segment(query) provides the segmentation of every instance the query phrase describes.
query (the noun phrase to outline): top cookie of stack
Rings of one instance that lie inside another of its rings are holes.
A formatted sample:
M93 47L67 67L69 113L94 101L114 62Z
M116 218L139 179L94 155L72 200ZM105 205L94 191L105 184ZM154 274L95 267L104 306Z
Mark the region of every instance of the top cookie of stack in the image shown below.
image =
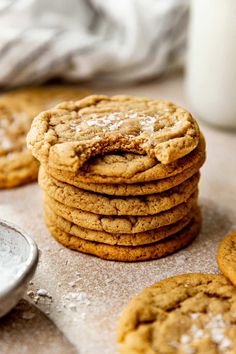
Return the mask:
M35 118L28 136L28 146L42 165L39 181L46 193L45 206L47 224L55 237L67 246L108 259L127 260L158 258L185 246L197 233L200 223L197 206L197 188L199 177L198 171L205 159L205 144L196 122L188 112L172 103L133 97L121 96L112 97L102 96L90 96L76 102L65 102L58 105L53 109L42 113ZM126 224L138 223L143 226L138 229L125 227ZM159 224L162 219L165 212L165 223ZM88 223L95 218L101 222ZM172 214L180 216L171 219ZM72 215L76 215L76 223ZM178 215L176 208L181 211Z

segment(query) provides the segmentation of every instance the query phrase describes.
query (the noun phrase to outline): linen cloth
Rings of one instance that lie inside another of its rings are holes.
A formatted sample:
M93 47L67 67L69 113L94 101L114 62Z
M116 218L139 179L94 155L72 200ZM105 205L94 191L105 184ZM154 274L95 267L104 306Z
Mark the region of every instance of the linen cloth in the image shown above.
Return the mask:
M94 79L121 82L147 79L157 76L182 64L185 46L189 4L187 0L59 0L0 0L0 86L15 86L40 83L53 78L60 78L72 81Z

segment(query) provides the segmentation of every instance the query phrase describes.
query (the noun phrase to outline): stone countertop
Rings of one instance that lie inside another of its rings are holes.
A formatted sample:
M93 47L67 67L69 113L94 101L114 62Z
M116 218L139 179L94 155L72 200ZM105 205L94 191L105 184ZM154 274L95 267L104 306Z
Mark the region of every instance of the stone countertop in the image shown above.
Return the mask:
M43 221L42 194L37 183L10 190L0 191L0 218L16 223L28 232L36 241L41 251L39 264L34 278L23 301L8 315L0 321L0 342L1 354L75 354L118 354L115 331L117 320L122 310L131 298L145 287L160 279L177 274L192 272L218 272L215 256L220 239L230 230L236 227L236 134L217 130L200 123L207 142L207 160L202 171L200 191L200 202L203 214L203 227L200 235L193 244L186 249L161 260L137 263L121 263L104 261L94 257L74 252L64 248L51 237ZM171 100L188 108L184 98L183 81L181 77L173 77L161 81L129 87L95 89L98 93L115 94L129 94ZM45 289L49 294L45 297L36 297L37 289Z

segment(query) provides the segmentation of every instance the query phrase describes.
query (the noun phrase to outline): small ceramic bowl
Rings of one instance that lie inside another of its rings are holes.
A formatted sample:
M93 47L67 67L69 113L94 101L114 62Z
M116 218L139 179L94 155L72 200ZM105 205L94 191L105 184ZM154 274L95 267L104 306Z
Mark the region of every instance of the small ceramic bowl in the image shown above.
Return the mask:
M1 273L0 276L0 317L4 316L7 313L15 306L22 297L27 287L27 284L34 274L38 260L38 249L35 242L22 230L16 226L6 221L0 220L0 255L9 250L9 263L7 266L7 271L11 271L11 266L14 273L14 277L10 279L6 283L6 279L1 282ZM17 267L14 264L14 259L19 259L21 260Z

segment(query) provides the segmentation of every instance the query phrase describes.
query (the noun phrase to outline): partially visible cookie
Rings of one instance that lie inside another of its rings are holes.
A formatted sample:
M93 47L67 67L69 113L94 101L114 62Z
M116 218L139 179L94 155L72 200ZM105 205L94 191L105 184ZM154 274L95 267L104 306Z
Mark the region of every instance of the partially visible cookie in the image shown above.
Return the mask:
M13 152L6 157L0 156L0 189L11 188L25 184L37 180L39 165L38 160L34 159L29 151L24 151L20 152Z
M38 161L33 158L31 153L26 148L25 138L33 118L33 116L28 116L27 107L23 107L23 104L11 102L6 99L4 100L0 95L0 188L9 188L35 180L37 177L39 164Z
M236 286L236 232L232 232L223 239L220 244L218 250L217 259L218 265L223 274Z
M187 201L180 204L166 211L149 216L111 216L95 214L93 213L84 211L76 208L70 207L45 194L44 199L46 204L58 215L74 224L86 229L101 231L104 231L108 233L133 234L155 229L175 223L185 217L197 203L198 192L194 192Z
M196 214L188 225L178 233L163 240L149 245L137 246L114 246L92 241L84 240L83 239L72 235L63 231L56 227L54 223L46 217L46 223L51 233L55 239L65 246L72 249L108 260L121 261L127 262L132 261L140 261L161 258L177 251L185 247L196 238L199 232L201 223L200 222L200 215Z
M199 172L178 186L170 190L160 193L146 196L128 197L114 197L107 195L107 196L86 191L59 181L51 177L40 167L39 178L39 184L48 195L62 203L72 207L98 214L107 215L133 215L137 216L142 215L152 215L172 208L175 206L184 202L196 191L199 180Z
M189 224L194 214L198 212L198 208L196 206L184 217L175 223L161 227L156 229L143 232L130 234L124 233L110 233L103 231L99 231L83 228L71 222L56 214L51 207L45 203L44 207L46 218L50 223L54 225L61 230L72 235L88 241L93 241L110 245L129 246L137 246L142 245L151 244L166 238L180 231Z
M159 193L170 189L180 184L197 173L200 168L205 161L205 157L203 154L201 159L194 165L184 170L180 173L167 178L162 179L150 182L143 183L129 184L118 184L96 183L84 183L79 180L80 179L70 178L69 174L56 174L55 170L49 169L48 174L52 173L52 177L57 178L63 182L73 185L82 189L91 191L102 194L106 194L116 196L126 196L145 195Z
M10 92L0 95L0 188L11 188L37 179L39 165L37 160L33 158L31 152L27 150L26 143L26 136L30 128L34 116L44 110L49 108L51 104L54 104L66 99L77 99L83 97L87 94L79 89L70 87L61 87L47 87L23 89Z
M49 86L29 87L23 88L10 91L0 95L0 102L12 104L16 104L22 107L26 107L28 114L34 117L38 114L44 110L50 109L56 105L61 103L65 101L77 100L89 95L90 92L82 89L77 86L69 85L47 85Z
M164 179L179 174L188 169L193 168L198 165L201 166L205 160L205 142L204 138L201 134L198 146L189 154L179 159L168 164L162 164L157 161L152 159L149 166L147 162L148 157L144 155L140 155L123 152L119 152L96 156L97 157L91 159L86 163L76 172L60 170L44 164L44 168L47 169L48 173L57 179L79 186L81 182L85 183L116 184L130 184L154 181L155 185L157 180ZM143 162L144 159L146 163Z
M120 320L118 328L118 340L120 344L120 353L125 354L216 354L232 354L236 353L236 322L235 318L236 308L236 289L223 275L197 274L185 274L166 279L159 282L146 289L140 294L132 299L130 303L123 313Z
M27 139L29 148L37 159L42 163L63 171L77 172L91 157L116 151L125 151L145 156L145 163L139 162L135 168L132 163L132 173L149 168L158 161L164 164L168 164L179 159L194 150L199 143L200 135L199 128L196 122L189 112L173 103L134 97L124 96L107 97L93 95L76 102L64 102L53 109L40 114L35 118Z

